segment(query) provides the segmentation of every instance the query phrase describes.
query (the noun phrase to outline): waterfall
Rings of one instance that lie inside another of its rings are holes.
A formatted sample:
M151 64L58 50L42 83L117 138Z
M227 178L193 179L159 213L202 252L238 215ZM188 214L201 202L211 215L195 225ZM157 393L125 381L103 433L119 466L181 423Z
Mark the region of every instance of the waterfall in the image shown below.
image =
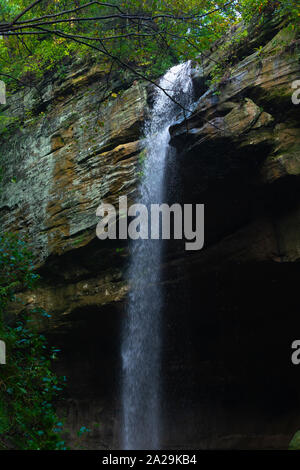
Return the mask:
M128 277L131 288L129 296L127 312L123 327L122 338L122 444L122 449L160 449L160 417L161 397L160 368L162 343L161 332L161 311L163 303L163 294L160 282L160 275L162 252L162 240L146 240L138 239L131 242L130 262ZM163 203L164 191L163 185L165 163L169 148L169 128L176 120L182 109L175 103L160 89L156 89L151 115L145 125L145 136L146 156L142 180L139 188L140 198L139 202L149 207L151 203ZM186 108L193 102L193 89L191 75L191 63L187 62L173 67L161 78L159 85L175 100Z

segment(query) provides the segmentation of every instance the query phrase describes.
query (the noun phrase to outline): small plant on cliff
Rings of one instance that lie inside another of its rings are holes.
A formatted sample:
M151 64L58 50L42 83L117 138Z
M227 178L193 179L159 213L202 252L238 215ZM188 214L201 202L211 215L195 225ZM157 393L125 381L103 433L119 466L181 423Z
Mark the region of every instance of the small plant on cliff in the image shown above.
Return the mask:
M33 257L25 242L13 234L0 235L0 339L6 342L7 356L7 365L0 365L0 449L6 449L41 450L46 449L53 450L66 448L60 437L62 426L54 410L54 404L62 389L61 380L51 371L51 364L58 350L48 348L45 337L37 331L37 316L50 316L40 308L18 314L17 319L11 323L5 317L7 307L10 302L16 301L16 292L23 288L32 289L38 277L33 270Z

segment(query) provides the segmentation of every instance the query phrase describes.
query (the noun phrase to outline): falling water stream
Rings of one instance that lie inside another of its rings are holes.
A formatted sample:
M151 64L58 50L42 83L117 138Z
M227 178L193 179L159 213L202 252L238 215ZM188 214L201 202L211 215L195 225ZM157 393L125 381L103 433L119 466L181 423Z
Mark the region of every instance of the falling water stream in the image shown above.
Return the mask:
M128 276L131 287L126 318L123 325L122 348L122 449L159 449L161 441L161 424L160 420L161 398L161 388L160 371L162 340L161 335L161 311L163 303L163 292L160 283L160 277L162 250L162 241L137 239L131 242L130 264ZM148 207L152 204L163 202L164 192L163 186L166 157L169 151L169 128L176 120L182 109L177 105L160 89L156 89L151 115L145 125L146 156L142 181L140 185L140 203ZM176 101L187 109L193 101L193 88L191 76L191 63L187 62L173 67L161 78L159 85Z

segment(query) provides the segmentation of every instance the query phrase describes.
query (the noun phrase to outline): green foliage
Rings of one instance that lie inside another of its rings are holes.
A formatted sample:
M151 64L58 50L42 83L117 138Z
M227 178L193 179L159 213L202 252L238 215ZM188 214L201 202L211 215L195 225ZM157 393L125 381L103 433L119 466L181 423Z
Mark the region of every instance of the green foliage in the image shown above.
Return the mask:
M36 308L18 315L17 320L12 323L4 320L5 311L9 302L16 301L16 292L20 289L32 289L38 277L33 270L33 256L27 246L26 242L13 234L5 234L0 237L0 339L6 342L7 356L7 364L0 366L0 449L12 448L25 450L64 449L65 445L60 436L62 429L62 424L58 419L55 412L54 405L63 388L62 381L51 371L51 363L56 357L58 350L48 347L45 337L38 332L37 324L39 319L51 317L42 309Z
M13 132L14 132L14 130L20 126L20 121L18 118L11 116L6 116L0 113L0 133L1 137L5 137Z
M177 0L173 1L163 0L127 0L119 2L113 1L110 3L94 4L72 14L70 21L45 26L51 33L17 36L10 36L0 40L0 71L14 78L4 78L11 88L20 87L16 78L26 85L32 84L48 71L56 69L60 77L64 76L64 61L72 56L81 57L88 55L101 57L104 62L110 62L113 57L130 66L139 67L144 74L152 78L160 75L173 64L180 61L197 57L201 51L208 49L213 41L221 37L232 26L242 19L247 23L262 23L273 15L287 19L294 28L298 22L300 13L298 0L249 0L235 1L230 4L225 0ZM86 4L86 0L69 0L50 2L45 0L26 13L21 20L32 20L44 15L54 14ZM0 0L0 21L9 21L30 4L31 0ZM110 16L116 13L133 14L139 19L130 21ZM77 22L77 18L97 18L91 21ZM70 19L70 15L65 14L56 19L61 20ZM78 36L76 40L62 36L66 34ZM153 20L143 21L144 16ZM89 43L94 49L88 47L84 42ZM86 36L94 40L85 40ZM95 48L103 51L98 53Z
M243 18L246 23L250 23L254 19L261 24L268 18L275 15L280 18L284 18L285 17L289 19L289 23L295 26L299 23L300 8L299 1L297 0L244 0L240 2L238 8Z
M94 4L71 15L72 20L45 26L51 33L7 37L0 41L0 72L14 78L5 77L5 81L10 85L10 89L22 86L32 85L48 71L56 70L59 77L64 78L64 62L73 57L95 56L109 65L112 61L118 65L118 61L137 69L146 76L153 78L160 75L173 64L183 60L196 58L200 52L208 49L215 40L219 38L242 19L247 23L263 23L273 15L287 19L293 28L299 21L299 0L249 0L235 1L230 4L225 0L212 1L208 0L127 0L119 2L113 0L109 3ZM24 15L21 20L32 20L44 15L54 14L86 4L86 0L69 0L50 2L44 0ZM0 0L0 21L9 21L30 4L31 0ZM117 13L135 15L138 19L130 21L111 16ZM69 14L65 14L55 19L62 20L71 19ZM75 20L89 17L95 20L79 22ZM62 36L67 34L78 36L72 39ZM154 19L144 21L145 17ZM87 37L94 40L86 40ZM90 44L92 48L83 42Z
M85 434L91 432L90 429L86 428L86 426L81 426L81 427L78 432L77 435L78 433L78 437L80 437Z
M300 450L300 431L297 431L293 437L289 444L289 450Z
M211 42L220 37L236 19L236 12L233 6L223 7L227 0L218 0L214 2L207 0L178 0L174 1L156 0L129 0L119 2L113 1L109 4L118 6L122 13L135 15L139 17L155 17L150 21L143 22L143 20L125 21L119 18L100 19L92 21L76 22L76 18L107 16L120 12L108 4L94 4L73 14L72 21L46 26L56 34L39 34L22 36L9 36L0 42L0 68L2 72L19 79L23 82L34 82L46 72L55 68L70 56L100 55L103 61L111 62L111 57L116 57L126 64L140 67L144 74L153 77L158 76L176 62L192 58L209 46ZM84 5L87 1L57 0L53 2L43 1L25 14L21 20L31 20L42 15L56 14L60 11ZM31 2L27 0L0 0L0 11L2 11L2 20L9 21ZM101 38L101 41L85 41L79 38L77 42L61 35L72 34L83 37ZM19 83L7 77L6 81L12 87L20 87ZM102 55L81 42L87 42L103 51ZM207 15L211 10L222 8L211 15ZM64 15L58 19L67 19L70 15Z
M232 71L232 67L241 59L243 50L249 54L249 30L252 35L258 32L258 27L261 32L266 26L272 28L271 22L273 17L282 22L282 27L285 23L286 27L281 30L282 34L280 38L271 42L273 49L266 52L269 54L277 53L282 50L291 42L298 32L298 28L300 9L295 0L280 0L276 1L268 0L245 0L239 4L238 9L244 21L232 33L228 35L228 39L218 46L218 50L217 63L211 68L209 86L217 86L227 81ZM264 47L261 43L258 47L254 47L252 52L255 52L259 61L264 55ZM279 42L276 49L276 42Z
M298 0L248 0L234 1L230 4L225 0L218 0L214 2L210 0L129 0L119 2L113 0L109 3L94 4L70 15L65 14L55 19L68 21L45 26L51 33L22 36L9 36L0 42L0 71L14 78L5 78L10 87L20 87L17 79L27 86L37 81L43 74L55 68L59 77L64 78L64 61L74 57L94 56L108 64L112 62L120 66L120 62L142 72L145 76L153 78L160 75L173 64L183 60L196 58L200 52L207 50L216 39L220 38L234 25L242 20L246 23L262 24L273 16L286 19L293 29L298 24L300 11ZM36 19L43 15L51 15L86 4L86 0L69 0L50 2L45 0L26 13L21 20ZM29 5L30 0L0 0L0 11L2 11L2 21L11 19L25 7ZM135 15L135 20L124 20L113 15L117 13L127 15ZM76 22L79 18L96 18L90 21ZM63 35L76 35L72 39Z

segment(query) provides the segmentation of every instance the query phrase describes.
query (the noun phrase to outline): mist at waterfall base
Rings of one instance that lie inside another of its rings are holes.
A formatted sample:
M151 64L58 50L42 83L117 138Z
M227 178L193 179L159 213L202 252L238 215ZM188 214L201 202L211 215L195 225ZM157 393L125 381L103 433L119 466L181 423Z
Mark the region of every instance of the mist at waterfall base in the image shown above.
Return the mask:
M130 288L127 312L123 323L121 352L122 362L122 390L121 394L122 416L122 424L121 447L126 450L150 449L159 449L161 444L161 424L160 416L162 391L160 367L161 363L161 351L163 343L161 321L163 302L163 290L160 284L162 251L162 240L139 239L131 241L130 252L130 263L128 273ZM193 101L193 86L191 76L191 63L187 62L171 68L158 83L162 89L156 89L153 105L150 116L145 125L145 139L146 155L143 176L139 189L139 202L148 207L152 204L162 203L165 196L164 177L166 158L172 150L169 146L169 127L175 123L182 108L172 101L163 91L164 90L184 108L189 109Z

